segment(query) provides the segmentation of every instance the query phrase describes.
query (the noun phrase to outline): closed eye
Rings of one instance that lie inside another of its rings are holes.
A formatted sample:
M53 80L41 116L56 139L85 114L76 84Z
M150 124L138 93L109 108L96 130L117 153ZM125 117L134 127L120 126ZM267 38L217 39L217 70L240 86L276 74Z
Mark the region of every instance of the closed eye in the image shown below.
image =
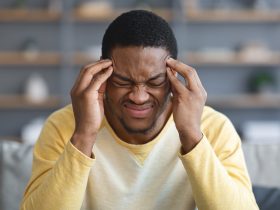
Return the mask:
M124 82L116 81L112 81L112 84L117 87L131 87L132 85L132 83L130 82Z
M160 87L166 84L167 80L166 77L160 76L162 77L159 77L149 80L147 84L149 85L147 86L154 87Z
M131 87L136 84L133 81L128 78L122 76L115 73L114 73L110 79L111 83L116 87L125 88L131 88ZM165 73L161 73L157 75L156 76L151 78L147 81L145 85L149 86L147 87L156 88L163 87L168 82L167 77Z
M148 86L153 87L160 87L166 84L166 83L165 79L164 81L158 82L150 82L149 81Z

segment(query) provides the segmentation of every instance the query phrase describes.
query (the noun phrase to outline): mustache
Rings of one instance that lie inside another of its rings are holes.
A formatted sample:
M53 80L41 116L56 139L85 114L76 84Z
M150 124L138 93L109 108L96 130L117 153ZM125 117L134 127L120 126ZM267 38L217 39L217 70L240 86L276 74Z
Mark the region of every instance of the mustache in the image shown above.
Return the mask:
M140 104L134 102L134 101L128 99L123 101L120 103L124 106L133 107L137 107L146 108L153 107L155 104L155 102L151 100L145 102Z

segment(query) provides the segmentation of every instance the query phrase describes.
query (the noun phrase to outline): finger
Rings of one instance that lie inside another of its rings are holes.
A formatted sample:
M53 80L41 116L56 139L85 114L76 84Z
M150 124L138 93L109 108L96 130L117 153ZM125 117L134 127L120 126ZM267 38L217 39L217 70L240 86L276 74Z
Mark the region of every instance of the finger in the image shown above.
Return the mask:
M104 60L99 60L93 63L89 63L88 65L84 66L84 69L87 69L99 63L106 62L108 59Z
M197 73L197 80L198 86L200 90L201 93L205 99L205 101L207 97L207 93L203 85L202 84L202 83Z
M196 71L195 75L198 87L203 88L204 90L204 88L200 79Z
M104 92L104 88L102 89L100 89L101 87L111 75L113 71L113 67L111 65L110 67L106 69L102 72L101 72L93 78L86 90L86 91L91 93L92 92L96 91L100 92Z
M110 60L103 60L87 68L84 72L84 74L89 74L94 75L103 70L104 69L105 69L112 65L112 61Z
M205 99L205 101L207 97L207 93L203 86L199 77L197 73L195 71L195 75L198 88L197 90L200 92ZM168 66L167 68L169 68L172 74L176 77L177 73L177 72L172 69L171 70Z
M167 74L173 88L174 90L175 88L176 92L180 93L186 91L186 88L185 87L176 76L168 66L167 68Z
M94 66L98 66L98 65L107 63L112 62L111 60L107 59L103 60L100 60L94 63L90 64L86 66L82 69L80 74L82 79L82 76L86 73L90 72L89 70L93 68Z
M89 68L99 63L102 63L108 61L106 60L99 60L99 61L89 64L81 68L81 69L74 85L74 87L78 85L76 84L79 84L82 77L87 70Z
M170 57L167 61L167 65L172 68L172 70L176 71L177 72L181 75L183 76L183 77L187 82L187 87L192 90L198 88L198 86L196 74L197 74L194 68L191 67L179 61L175 60L171 58Z
M187 79L186 79L177 72L169 67L167 68L170 68L171 71L174 76L178 78L179 81L183 84L184 84L184 87L188 87L186 88L190 89L189 84ZM178 77L182 77L184 79L184 83L182 83L182 80Z
M92 80L98 73L112 65L112 62L110 61L106 61L108 62L102 62L92 66L87 69L86 69L81 78L77 86L77 91L82 91L87 88L90 84Z
M194 75L196 79L197 85L199 89L203 94L203 95L207 96L207 94L206 90L205 90L203 85L200 79L198 74L195 69L193 69L194 71Z

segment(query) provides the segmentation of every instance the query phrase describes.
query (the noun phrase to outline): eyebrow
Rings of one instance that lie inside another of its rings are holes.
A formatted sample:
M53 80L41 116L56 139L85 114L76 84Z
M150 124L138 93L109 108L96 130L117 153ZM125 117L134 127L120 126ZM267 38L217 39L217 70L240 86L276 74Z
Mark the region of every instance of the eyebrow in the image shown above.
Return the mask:
M129 78L128 78L117 73L113 72L112 75L113 76L114 76L124 81L133 82L135 82ZM146 81L145 82L157 79L164 76L165 78L166 74L167 73L160 73L150 78Z
M132 82L132 80L126 77L121 75L114 72L113 71L112 76L114 76L120 79L125 81Z
M154 76L149 79L148 80L148 81L157 79L161 77L166 77L166 73L160 73Z

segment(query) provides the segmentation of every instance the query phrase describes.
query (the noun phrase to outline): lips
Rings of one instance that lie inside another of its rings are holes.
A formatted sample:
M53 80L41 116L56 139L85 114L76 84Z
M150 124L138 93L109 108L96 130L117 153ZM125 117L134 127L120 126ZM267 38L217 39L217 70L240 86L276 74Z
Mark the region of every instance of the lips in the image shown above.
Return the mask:
M153 105L151 104L138 105L129 103L125 103L124 105L125 109L129 116L131 116L133 118L144 118L148 117L153 109Z

